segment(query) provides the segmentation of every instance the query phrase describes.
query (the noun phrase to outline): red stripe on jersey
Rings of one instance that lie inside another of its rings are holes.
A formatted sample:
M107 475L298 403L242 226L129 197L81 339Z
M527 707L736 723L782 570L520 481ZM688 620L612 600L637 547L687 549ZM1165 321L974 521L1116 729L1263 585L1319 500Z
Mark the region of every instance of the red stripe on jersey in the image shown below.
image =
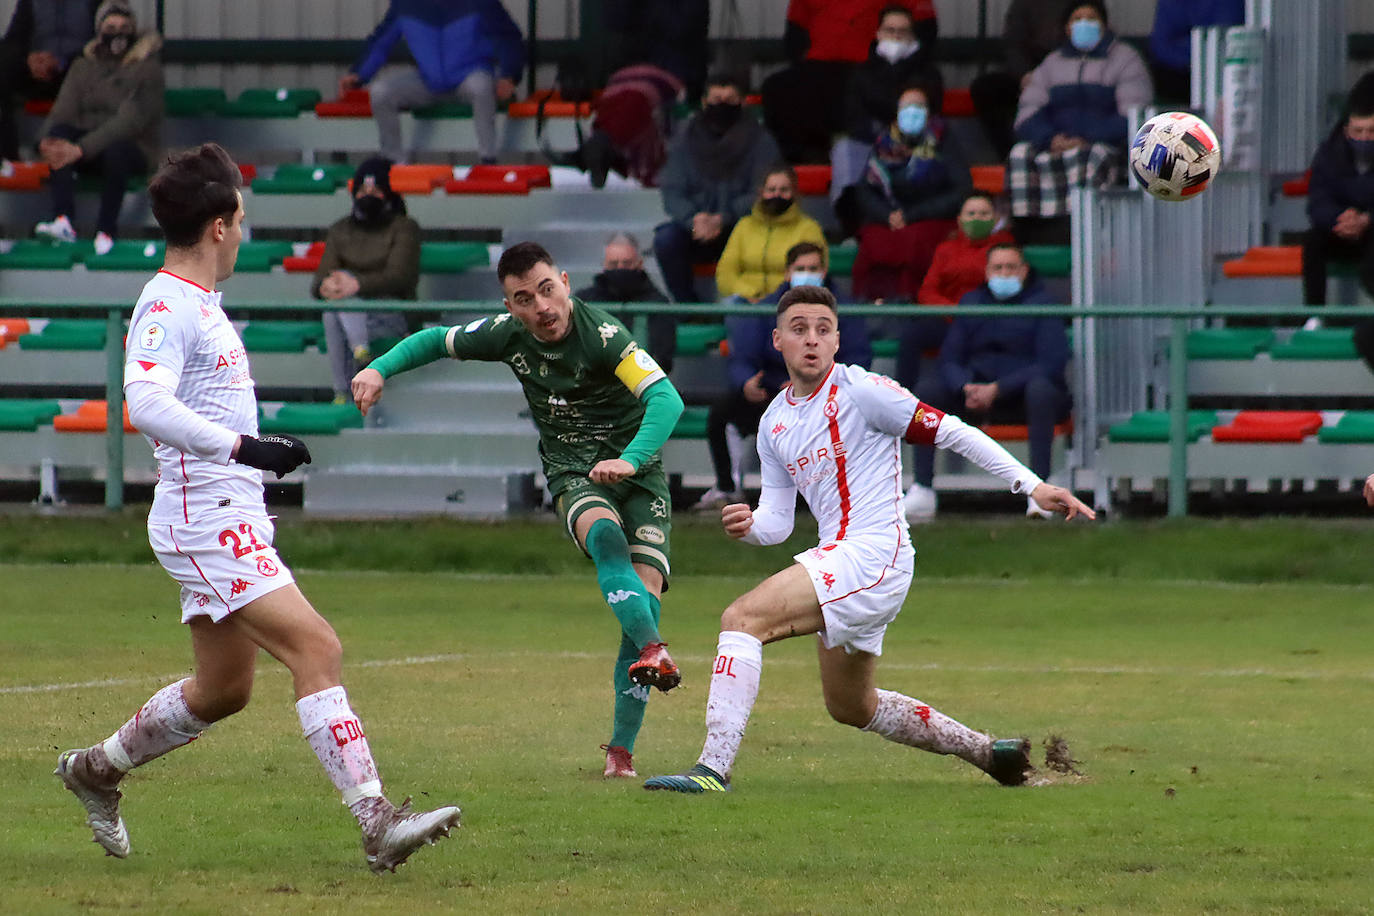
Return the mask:
M904 436L904 440L909 443L919 445L934 445L936 436L941 422L946 414L942 411L918 401L918 405Z
M180 460L183 479L182 489L183 503L183 514L185 522L189 522L189 517L187 487L189 479L185 463L185 453L180 453Z
M202 580L225 606L231 610L228 602L219 592L210 581L194 557L184 552L176 542L173 525L168 527L170 537L177 552L188 559L195 568Z
M212 293L215 291L205 287L194 281L185 278L163 268L160 268L158 272L166 274L182 282L191 285L208 293Z
M839 385L831 384L824 409L828 419L828 426L836 468L836 481L840 499L841 518L835 540L842 540L846 533L850 510L850 497L846 469L846 458L838 424L838 405L835 400Z

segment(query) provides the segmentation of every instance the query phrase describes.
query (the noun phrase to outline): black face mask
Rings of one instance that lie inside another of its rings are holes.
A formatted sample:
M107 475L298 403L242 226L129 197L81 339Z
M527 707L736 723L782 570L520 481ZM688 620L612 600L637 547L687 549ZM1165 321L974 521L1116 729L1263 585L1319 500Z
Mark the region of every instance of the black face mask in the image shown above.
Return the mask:
M603 271L602 277L607 290L614 297L618 299L638 295L643 286L646 275L642 269L610 269Z
M790 207L792 203L792 198L780 197L762 197L759 202L760 209L767 215L776 217L780 215Z
M355 198L351 217L357 222L367 226L374 226L384 221L388 214L387 201L378 197L368 195Z
M122 57L130 48L134 39L134 33L121 31L122 32L103 32L99 34L98 49L102 54L112 57Z
M702 120L706 127L716 134L723 134L737 123L742 113L742 105L729 103L711 103L702 108Z

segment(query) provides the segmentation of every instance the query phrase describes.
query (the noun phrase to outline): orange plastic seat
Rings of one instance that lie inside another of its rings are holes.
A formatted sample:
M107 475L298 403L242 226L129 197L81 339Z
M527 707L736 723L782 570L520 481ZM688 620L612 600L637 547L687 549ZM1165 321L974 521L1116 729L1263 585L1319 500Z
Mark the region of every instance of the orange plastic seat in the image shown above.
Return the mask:
M1029 437L1028 426L1017 424L988 424L980 427L985 434L999 442L1018 441L1027 441ZM1054 436L1057 437L1070 435L1074 428L1072 417L1070 419L1054 426Z
M1005 189L1005 165L976 165L969 168L973 185L976 190L990 195L1001 195Z
M0 189L7 190L36 190L41 187L42 183L49 175L49 166L43 162L32 162L14 161L10 163L14 172L9 177L0 177Z
M551 176L548 166L535 164L514 164L510 165L496 164L479 164L468 168L467 179L495 179L505 181L523 180L530 188L543 187L551 187Z
M1317 432L1322 426L1322 415L1316 411L1267 411L1251 410L1239 412L1230 424L1212 428L1212 437L1215 442L1264 443L1290 443L1299 442Z
M353 89L345 92L337 99L317 103L315 107L316 115L320 117L371 117L372 113L370 101L370 92L366 89Z
M55 430L61 432L79 432L104 433L107 429L106 416L107 402L103 400L88 400L79 405L76 414L65 414L54 417L53 424ZM137 432L130 421L127 402L123 407L123 432L128 433Z
M1257 246L1248 250L1241 258L1228 261L1223 264L1223 274L1228 277L1261 277L1300 276L1302 264L1300 246Z
M286 272L307 272L312 273L317 270L324 253L325 244L322 240L311 243L305 255L287 257L282 260L283 267Z
M544 102L543 114L547 117L590 117L592 102L573 102L563 101L556 90L538 90L525 100L510 103L507 110L507 116L514 118L529 118L538 116L540 103Z
M948 118L971 117L976 113L969 88L950 88L945 90L943 95L942 116Z

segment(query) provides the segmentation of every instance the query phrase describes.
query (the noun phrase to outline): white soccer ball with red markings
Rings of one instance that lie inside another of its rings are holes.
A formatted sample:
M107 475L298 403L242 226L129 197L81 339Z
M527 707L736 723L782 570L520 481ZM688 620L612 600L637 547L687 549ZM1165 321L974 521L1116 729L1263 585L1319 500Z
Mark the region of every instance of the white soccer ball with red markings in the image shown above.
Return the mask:
M1205 121L1187 112L1166 112L1151 118L1136 133L1129 155L1131 171L1147 192L1160 200L1179 201L1195 197L1206 189L1219 170L1221 163L1221 149L1217 136Z

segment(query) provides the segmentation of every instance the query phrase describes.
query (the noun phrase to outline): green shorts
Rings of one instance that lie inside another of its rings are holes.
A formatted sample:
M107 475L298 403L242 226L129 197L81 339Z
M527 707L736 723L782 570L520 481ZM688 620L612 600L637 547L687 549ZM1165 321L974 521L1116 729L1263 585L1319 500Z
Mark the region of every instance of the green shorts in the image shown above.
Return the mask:
M573 542L577 521L583 513L592 508L607 508L616 516L628 541L632 562L644 564L658 570L663 578L666 592L670 573L671 505L666 477L661 467L611 485L596 484L583 474L561 474L550 482L555 508Z

